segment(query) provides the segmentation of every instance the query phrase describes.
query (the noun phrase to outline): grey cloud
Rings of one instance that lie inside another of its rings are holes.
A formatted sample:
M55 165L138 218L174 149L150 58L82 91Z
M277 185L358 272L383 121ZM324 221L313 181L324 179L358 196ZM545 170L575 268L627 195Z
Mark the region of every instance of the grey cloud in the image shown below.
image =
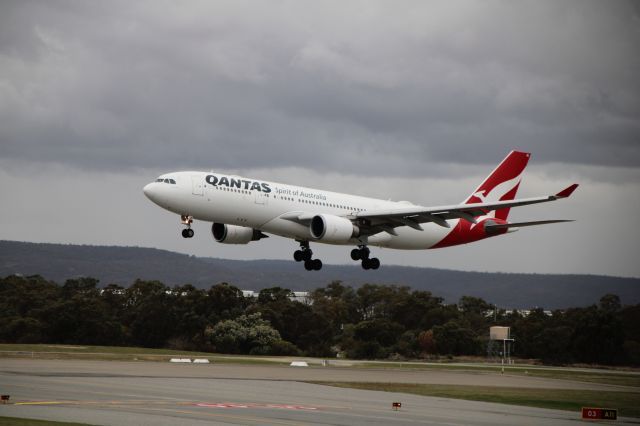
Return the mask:
M640 59L636 53L640 40L638 10L629 2L474 2L338 3L292 2L257 4L250 2L181 3L151 2L5 2L0 13L0 158L54 162L92 169L282 167L295 166L357 174L430 175L436 164L493 164L512 148L530 150L538 161L625 167L640 166Z

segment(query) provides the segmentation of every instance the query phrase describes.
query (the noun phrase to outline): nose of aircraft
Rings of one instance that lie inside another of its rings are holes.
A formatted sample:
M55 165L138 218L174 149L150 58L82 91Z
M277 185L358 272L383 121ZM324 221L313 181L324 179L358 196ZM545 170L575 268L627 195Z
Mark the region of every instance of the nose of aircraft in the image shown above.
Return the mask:
M157 191L155 183L150 183L145 186L144 185L143 191L146 197L153 201L156 195L157 195Z

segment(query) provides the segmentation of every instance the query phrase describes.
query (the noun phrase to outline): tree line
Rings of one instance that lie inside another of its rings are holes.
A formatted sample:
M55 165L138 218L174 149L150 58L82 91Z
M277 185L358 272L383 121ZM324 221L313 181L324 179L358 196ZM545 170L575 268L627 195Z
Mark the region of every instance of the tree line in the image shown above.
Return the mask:
M532 309L528 315L498 309L480 298L463 296L457 304L445 304L443 299L425 291L412 291L409 287L367 284L355 289L335 281L310 293L308 303L292 300L291 290L277 287L262 290L257 297L244 297L241 289L226 283L215 284L208 289L198 289L191 285L169 287L158 281L137 280L127 288L112 284L99 288L98 280L91 278L68 279L62 286L38 276L25 277L12 275L0 280L0 343L45 343L151 347L241 354L302 355L326 357L344 356L357 359L420 359L444 356L486 355L490 325L510 326L515 345L512 354L517 357L538 359L553 364L576 363L620 364L640 365L640 305L622 306L618 297L610 294L603 296L598 305L554 311L549 315L540 308Z

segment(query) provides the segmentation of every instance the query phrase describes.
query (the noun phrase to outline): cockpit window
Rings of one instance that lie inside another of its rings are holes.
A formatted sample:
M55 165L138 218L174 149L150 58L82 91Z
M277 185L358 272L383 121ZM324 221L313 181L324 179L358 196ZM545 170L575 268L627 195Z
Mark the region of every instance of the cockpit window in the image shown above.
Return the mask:
M174 179L170 178L157 178L155 182L171 184L175 185L176 183L176 181Z

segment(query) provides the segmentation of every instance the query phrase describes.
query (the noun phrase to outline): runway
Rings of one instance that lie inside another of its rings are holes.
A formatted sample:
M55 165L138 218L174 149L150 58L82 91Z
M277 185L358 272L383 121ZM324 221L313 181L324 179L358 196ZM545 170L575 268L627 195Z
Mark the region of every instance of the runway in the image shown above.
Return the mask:
M12 404L0 406L0 415L86 423L101 425L147 425L151 426L216 424L223 425L388 425L392 424L499 425L536 424L549 425L576 424L578 413L431 397L337 388L305 383L299 380L322 380L469 384L493 386L522 386L614 390L622 387L523 377L438 371L411 371L334 368L299 368L275 366L233 365L181 365L147 362L71 361L27 359L0 359L0 393L11 395ZM392 402L402 402L401 410L392 411Z

